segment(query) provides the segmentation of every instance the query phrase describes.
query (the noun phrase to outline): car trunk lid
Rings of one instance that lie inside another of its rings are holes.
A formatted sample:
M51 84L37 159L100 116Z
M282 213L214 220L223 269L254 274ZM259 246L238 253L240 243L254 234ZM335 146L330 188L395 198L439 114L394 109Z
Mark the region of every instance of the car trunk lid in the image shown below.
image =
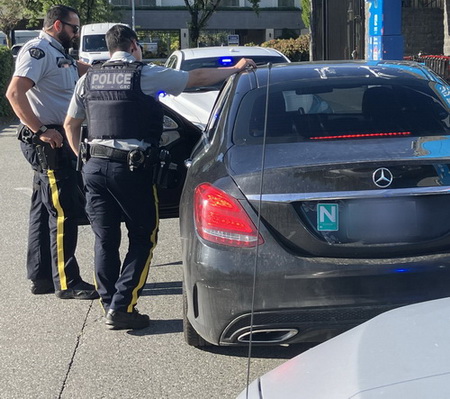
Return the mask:
M227 162L230 173L243 193L255 209L261 208L262 220L285 248L299 255L341 257L387 257L439 252L447 249L450 244L450 211L448 205L450 185L449 160L450 141L448 137L442 137L378 139L296 143L267 145L263 161L262 146L234 146L228 151ZM264 161L264 171L261 175L261 166ZM261 176L263 181L260 194Z

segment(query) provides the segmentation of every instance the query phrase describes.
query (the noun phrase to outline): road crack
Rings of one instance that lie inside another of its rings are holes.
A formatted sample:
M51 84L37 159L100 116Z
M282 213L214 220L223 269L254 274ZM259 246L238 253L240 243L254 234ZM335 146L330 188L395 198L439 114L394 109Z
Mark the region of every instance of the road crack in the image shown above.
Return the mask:
M88 317L91 311L93 305L93 301L92 300L89 306L89 307L82 325L81 330L77 337L75 346L70 360L66 374L63 381L61 389L58 396L58 399L61 399L67 383L77 352L78 348L80 344L81 338L83 335L85 328L87 324Z

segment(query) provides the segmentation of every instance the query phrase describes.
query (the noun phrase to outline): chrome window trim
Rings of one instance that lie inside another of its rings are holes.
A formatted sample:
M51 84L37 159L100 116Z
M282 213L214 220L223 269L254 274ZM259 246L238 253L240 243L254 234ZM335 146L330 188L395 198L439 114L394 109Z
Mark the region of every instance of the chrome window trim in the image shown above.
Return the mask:
M251 201L256 201L284 203L290 203L300 201L338 200L366 198L378 198L382 197L387 198L402 197L426 195L450 194L450 186L444 186L440 187L429 187L394 189L373 190L351 191L322 192L302 193L263 194L262 195L256 194L247 195L247 198Z

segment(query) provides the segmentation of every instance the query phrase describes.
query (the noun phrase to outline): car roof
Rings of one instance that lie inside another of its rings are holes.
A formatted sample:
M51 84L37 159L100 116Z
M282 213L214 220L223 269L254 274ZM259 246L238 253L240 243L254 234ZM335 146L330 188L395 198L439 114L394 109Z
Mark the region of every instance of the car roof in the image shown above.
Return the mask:
M271 67L270 79L272 83L284 82L289 80L296 79L312 80L315 79L325 81L327 79L339 78L358 79L365 77L372 78L388 79L403 78L408 79L427 80L442 83L446 83L440 77L427 67L414 61L383 61L350 60L346 61L324 61L304 62L273 64ZM260 85L264 85L268 74L267 70L269 66L261 66L255 71Z
M253 56L261 56L274 55L279 56L281 53L274 49L255 46L215 46L211 47L189 48L175 51L175 53L179 53L182 54L184 60L198 59L210 57L221 57L225 55L240 56L250 57Z

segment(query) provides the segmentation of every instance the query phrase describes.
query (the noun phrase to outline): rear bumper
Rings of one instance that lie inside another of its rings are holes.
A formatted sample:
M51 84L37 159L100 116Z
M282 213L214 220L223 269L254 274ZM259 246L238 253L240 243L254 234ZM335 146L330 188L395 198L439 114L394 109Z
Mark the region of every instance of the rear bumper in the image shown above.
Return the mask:
M354 259L298 258L279 251L270 253L269 247L261 246L257 264L255 266L255 252L249 250L213 248L196 239L198 246L194 252L196 257L185 262L185 281L188 298L188 317L192 325L205 340L216 345L241 345L247 343L252 332L252 342L256 344L272 344L306 342L320 342L362 323L383 312L404 305L450 296L450 254L432 255L412 258L390 259ZM254 296L254 312L252 317L253 282L256 266L256 282Z
M225 329L220 337L219 345L237 345L248 344L251 340L254 345L265 345L288 344L303 342L321 342L352 328L386 311L391 310L404 304L387 304L372 306L351 306L316 308L308 308L289 310L278 309L270 311L263 311L242 315L233 320Z

